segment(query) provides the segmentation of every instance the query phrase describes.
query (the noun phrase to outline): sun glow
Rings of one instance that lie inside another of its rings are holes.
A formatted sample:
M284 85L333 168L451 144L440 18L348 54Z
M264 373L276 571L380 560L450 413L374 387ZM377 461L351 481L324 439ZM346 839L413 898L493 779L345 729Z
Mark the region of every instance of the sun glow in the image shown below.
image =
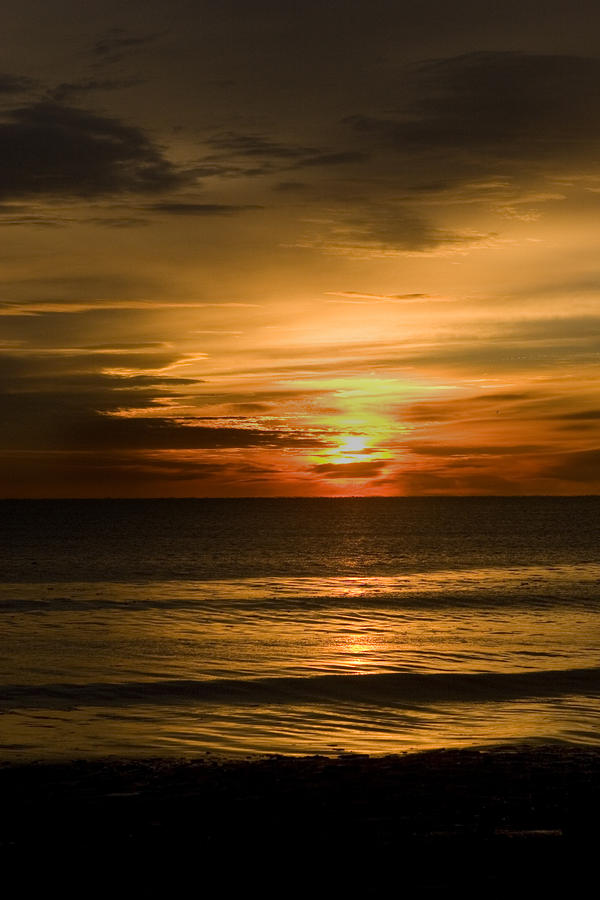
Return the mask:
M344 443L339 447L340 451L353 452L351 453L362 452L365 448L367 444L367 438L363 435L351 435L346 438Z
M398 422L397 409L398 398L415 390L414 386L392 379L346 376L325 381L321 387L329 393L329 408L316 418L319 425L326 430L328 440L324 446L311 453L307 460L314 475L321 482L323 494L335 489L336 493L361 493L371 490L382 491L381 479L388 471L398 453L398 434L406 429Z
M369 438L365 435L357 434L340 435L339 439L341 442L335 451L333 451L330 458L332 462L339 464L356 461L359 458L369 458L370 454L365 452L369 442Z

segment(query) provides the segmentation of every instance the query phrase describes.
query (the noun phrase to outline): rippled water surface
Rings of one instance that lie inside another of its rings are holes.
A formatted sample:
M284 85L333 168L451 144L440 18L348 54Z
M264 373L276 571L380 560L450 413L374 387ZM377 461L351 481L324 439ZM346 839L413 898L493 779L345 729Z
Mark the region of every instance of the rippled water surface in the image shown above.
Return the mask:
M230 752L377 752L522 739L598 742L600 735L599 499L595 498L451 499L4 502L0 543L4 576L0 591L3 652L0 657L0 754L4 759L122 753L187 755L209 749Z

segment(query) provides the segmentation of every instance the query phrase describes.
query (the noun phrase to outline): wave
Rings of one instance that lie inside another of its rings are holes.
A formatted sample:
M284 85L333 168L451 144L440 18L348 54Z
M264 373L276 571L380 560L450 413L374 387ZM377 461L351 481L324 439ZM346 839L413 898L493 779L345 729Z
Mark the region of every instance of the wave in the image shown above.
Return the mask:
M452 702L483 703L538 698L550 698L565 695L600 696L600 667L589 668L498 673L440 673L424 674L400 672L353 675L321 675L305 677L278 677L254 679L182 680L112 683L20 685L7 685L0 700L0 708L3 712L23 708L71 709L82 706L209 704L240 706L249 705L279 705L350 704L411 707L423 704Z
M506 567L414 573L394 576L275 577L193 581L42 583L5 583L0 586L0 612L51 612L123 609L144 611L153 609L196 610L217 605L238 606L243 610L283 608L322 608L342 604L348 608L362 608L366 606L413 608L427 607L444 608L482 603L488 606L529 605L544 606L597 602L600 588L600 563L588 563L579 565Z

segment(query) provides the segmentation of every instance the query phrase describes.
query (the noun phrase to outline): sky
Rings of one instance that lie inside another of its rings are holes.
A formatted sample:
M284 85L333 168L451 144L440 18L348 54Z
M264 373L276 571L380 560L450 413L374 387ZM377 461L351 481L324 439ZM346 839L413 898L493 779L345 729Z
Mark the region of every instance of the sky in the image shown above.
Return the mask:
M0 9L4 51L0 66L0 495L6 497L160 497L591 494L600 492L600 307L600 9L596 2L469 2L381 0L142 0L19 0L7 0Z

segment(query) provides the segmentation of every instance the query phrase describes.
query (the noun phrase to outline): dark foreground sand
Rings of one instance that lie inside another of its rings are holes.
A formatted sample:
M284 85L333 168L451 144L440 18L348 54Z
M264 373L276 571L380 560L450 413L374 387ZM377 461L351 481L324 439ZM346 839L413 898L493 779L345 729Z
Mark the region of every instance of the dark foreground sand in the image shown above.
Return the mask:
M444 896L451 888L469 896L583 897L585 875L597 876L600 847L600 749L545 746L430 752L403 756L281 757L229 760L208 756L196 761L141 760L78 761L67 764L32 764L0 767L0 860L4 874L18 874L22 894L32 878L66 885L81 878L79 896L89 896L95 888L113 886L113 893L139 896L166 891L168 896L233 896L258 890L261 896Z

